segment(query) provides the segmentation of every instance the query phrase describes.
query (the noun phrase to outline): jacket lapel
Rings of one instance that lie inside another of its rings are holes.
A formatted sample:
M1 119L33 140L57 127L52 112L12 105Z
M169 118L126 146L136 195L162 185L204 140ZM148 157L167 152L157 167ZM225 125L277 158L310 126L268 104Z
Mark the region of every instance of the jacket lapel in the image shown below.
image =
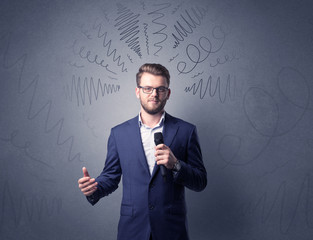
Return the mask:
M147 161L143 147L142 142L140 130L138 120L138 116L130 120L129 121L129 128L127 129L129 136L133 136L132 139L134 140L130 141L131 148L135 153L138 157L139 161L143 167L147 172L147 173L150 177L149 169Z

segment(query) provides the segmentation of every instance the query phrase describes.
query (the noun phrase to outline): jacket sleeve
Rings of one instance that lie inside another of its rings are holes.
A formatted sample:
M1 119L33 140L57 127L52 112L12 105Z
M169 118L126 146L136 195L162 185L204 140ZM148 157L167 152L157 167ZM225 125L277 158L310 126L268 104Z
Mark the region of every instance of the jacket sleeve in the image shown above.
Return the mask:
M118 153L115 140L114 133L111 129L111 133L108 140L107 153L107 157L106 159L104 168L100 175L96 178L96 182L98 183L97 187L97 191L92 195L88 197L87 196L87 200L93 205L96 204L99 200L101 198L108 195L116 190L120 181L122 172L121 169Z
M203 163L201 150L198 138L196 127L195 126L192 130L188 140L185 160L177 159L180 160L181 168L178 172L174 174L174 182L181 184L190 189L194 191L200 191L204 190L207 184L207 173L205 167Z

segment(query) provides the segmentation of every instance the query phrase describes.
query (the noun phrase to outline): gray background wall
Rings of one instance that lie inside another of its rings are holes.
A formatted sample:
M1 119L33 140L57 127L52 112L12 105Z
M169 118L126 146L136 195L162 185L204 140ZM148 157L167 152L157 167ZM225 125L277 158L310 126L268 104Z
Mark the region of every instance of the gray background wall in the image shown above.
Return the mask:
M99 174L104 165L107 139L111 127L138 114L139 104L135 94L135 75L140 65L146 62L158 62L169 68L172 78L172 95L166 108L169 113L197 125L205 163L208 173L208 185L204 192L198 193L187 191L189 225L191 239L200 240L212 239L217 240L311 239L313 234L313 126L312 70L313 48L313 18L311 1L226 1L187 1L181 0L155 1L24 1L2 0L0 4L0 164L0 239L115 239L121 198L122 187L93 207L89 205L77 187L77 179L82 176L81 167L86 166L92 176Z

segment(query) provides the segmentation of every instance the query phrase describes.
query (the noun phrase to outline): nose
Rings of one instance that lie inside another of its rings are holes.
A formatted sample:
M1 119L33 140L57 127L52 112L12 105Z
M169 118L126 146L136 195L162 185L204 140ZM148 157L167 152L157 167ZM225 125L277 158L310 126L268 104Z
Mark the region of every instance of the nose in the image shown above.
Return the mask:
M152 94L151 92L151 96L158 96L158 90L157 89L153 89Z

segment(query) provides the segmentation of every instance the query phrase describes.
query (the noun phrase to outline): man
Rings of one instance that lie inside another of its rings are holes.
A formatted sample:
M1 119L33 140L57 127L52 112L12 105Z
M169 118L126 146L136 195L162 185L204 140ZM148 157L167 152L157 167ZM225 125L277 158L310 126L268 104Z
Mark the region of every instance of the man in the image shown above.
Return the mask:
M185 187L195 191L201 191L206 187L207 181L206 171L202 159L201 151L195 126L182 120L171 116L164 111L164 107L171 94L169 87L170 77L168 70L160 64L143 64L136 76L137 85L136 94L141 104L140 115L113 128L108 141L107 156L104 169L96 179L90 177L87 170L83 168L84 177L78 179L79 187L92 205L98 202L100 198L106 196L116 190L123 174L123 194L120 212L120 219L118 229L118 240L125 240L188 240L185 195ZM164 143L154 145L154 132L163 132ZM165 182L162 176L161 165L165 170Z

